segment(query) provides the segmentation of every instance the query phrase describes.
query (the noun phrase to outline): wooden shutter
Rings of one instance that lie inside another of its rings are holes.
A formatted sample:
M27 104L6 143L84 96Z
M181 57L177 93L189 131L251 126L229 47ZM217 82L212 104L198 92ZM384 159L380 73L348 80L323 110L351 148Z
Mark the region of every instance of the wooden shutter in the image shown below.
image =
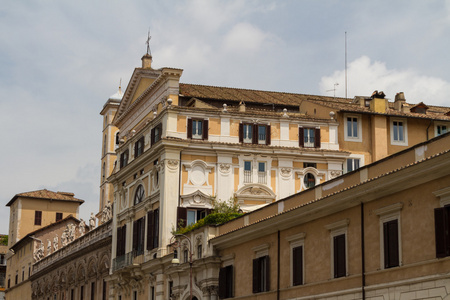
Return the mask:
M187 208L183 207L178 207L177 210L177 225L176 223L177 229L181 226L182 227L186 227L187 225Z
M388 222L383 223L384 245L384 256L385 268L389 268L392 267L399 266L399 254L398 231L398 220L393 220Z
M321 146L321 142L320 138L321 140L320 133L320 128L316 128L315 131L315 148L320 148Z
M151 131L151 139L150 144L151 142L150 146L153 146L155 142L155 128L152 128Z
M303 127L299 127L299 135L298 133L299 139L299 147L304 147L304 129Z
M271 127L272 126L268 125L266 127L266 145L270 145L271 143Z
M257 124L253 124L252 139L252 144L258 144L258 126Z
M244 124L242 123L240 123L239 126L239 143L243 143L243 137L244 139L243 132L243 128Z
M118 227L117 229L117 233L116 250L116 257L122 255L121 251L122 237L122 227Z
M226 294L227 298L233 297L233 265L230 265L226 267L227 272L226 273L226 287L227 285Z
M450 248L449 219L449 213L448 213L450 209L447 207L440 208L436 208L434 211L435 217L435 235L436 253L436 257L439 258L445 257L450 255Z
M153 248L158 248L159 246L159 208L154 210L153 235Z
M153 211L149 211L147 214L147 250L150 250L154 248L152 248L153 238Z
M137 141L134 145L134 156L135 158L138 157L138 145L139 141Z
M203 120L203 126L202 139L204 140L208 140L208 134L209 124L208 120L204 119L206 120Z
M293 253L292 254L293 262L292 260L293 276L293 284L294 286L303 284L303 248L304 247L300 246L292 249Z
M253 285L252 289L253 293L258 293L260 290L259 281L260 283L259 277L260 279L259 261L258 257L257 259L253 259Z
M192 139L192 119L190 118L188 118L187 123L187 137L188 139Z
M133 221L133 250L137 250L138 242L138 223L137 221Z
M265 279L266 285L266 289L263 291L270 291L270 257L268 255L263 258L265 260L266 268Z
M218 290L219 299L224 299L228 297L226 297L227 287L227 278L226 274L227 269L225 268L220 268L219 273L219 292Z
M343 234L334 237L334 274L335 278L342 277L346 275L346 267L345 246L345 234Z

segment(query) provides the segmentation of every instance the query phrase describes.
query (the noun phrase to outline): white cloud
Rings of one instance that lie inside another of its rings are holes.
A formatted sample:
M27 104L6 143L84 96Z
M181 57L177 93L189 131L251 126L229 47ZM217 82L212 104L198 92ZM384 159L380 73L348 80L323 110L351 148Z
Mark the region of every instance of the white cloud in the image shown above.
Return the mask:
M377 61L373 62L366 56L362 56L348 64L348 97L350 98L356 95L367 96L371 95L374 90L384 91L388 98L394 99L396 92L404 92L408 102L413 103L422 102L437 105L448 105L447 96L450 92L450 84L443 79L419 74L416 70L408 69L403 70L389 69L385 63ZM331 94L326 91L332 89L335 83L340 83L336 91L336 96L345 97L345 70L340 70L335 72L330 76L321 77L320 88L322 94Z
M232 52L236 52L242 55L248 55L261 49L263 44L269 35L251 24L247 23L238 23L228 32L224 39L224 48L228 51Z

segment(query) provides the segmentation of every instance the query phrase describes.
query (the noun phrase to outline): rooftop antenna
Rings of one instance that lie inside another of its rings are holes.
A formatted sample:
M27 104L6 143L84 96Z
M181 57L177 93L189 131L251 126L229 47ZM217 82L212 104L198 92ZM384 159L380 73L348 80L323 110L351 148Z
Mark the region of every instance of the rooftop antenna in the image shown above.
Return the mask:
M335 83L334 86L334 88L326 91L327 92L333 91L334 93L334 99L336 96L335 97L336 88L339 84L340 83Z
M150 32L150 28L149 27L148 33L148 37L146 42L147 48L147 55L150 55L151 56L150 46L149 45L151 38Z
M347 32L345 32L345 98L347 98Z

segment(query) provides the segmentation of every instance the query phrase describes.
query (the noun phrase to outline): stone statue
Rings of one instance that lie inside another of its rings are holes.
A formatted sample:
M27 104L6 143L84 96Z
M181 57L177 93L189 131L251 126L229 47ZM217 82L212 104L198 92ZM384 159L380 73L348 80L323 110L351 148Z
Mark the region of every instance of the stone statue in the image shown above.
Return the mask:
M110 202L111 201L107 201L107 202L104 208L103 207L102 216L102 220L101 218L102 223L104 223L108 221L112 218L112 206Z
M51 253L52 244L51 240L47 240L47 255L48 257Z
M35 261L37 261L41 260L44 256L44 245L42 241L41 241L39 245L35 251L34 252L34 257Z
M86 224L84 220L82 219L80 219L79 228L79 232L81 237L82 236L85 234L85 230Z
M89 221L89 229L92 230L95 228L95 224L96 224L94 213L91 212L91 215Z
M73 224L69 224L68 226L67 224L68 230L68 236L69 242L72 242L75 238L75 225Z
M66 246L68 243L68 225L65 230L63 232L61 236L61 239L62 247Z
M58 237L56 234L53 240L53 250L54 252L58 250Z

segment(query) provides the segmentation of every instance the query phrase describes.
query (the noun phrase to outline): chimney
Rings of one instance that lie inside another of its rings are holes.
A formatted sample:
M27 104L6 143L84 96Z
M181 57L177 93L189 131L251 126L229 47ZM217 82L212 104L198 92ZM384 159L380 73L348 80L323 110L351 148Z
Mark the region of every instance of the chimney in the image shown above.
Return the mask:
M242 100L239 104L239 112L244 112L246 111L246 107L244 102Z
M373 92L371 97L372 99L370 103L369 109L372 111L380 113L385 113L388 105L387 103L387 99L385 99L385 95L383 91L378 92L377 90Z
M403 92L400 92L395 95L394 109L398 111L402 111L402 108L406 102L406 100Z
M145 69L152 69L151 66L152 61L152 57L151 55L147 53L148 54L146 54L141 58L142 62L142 68Z

